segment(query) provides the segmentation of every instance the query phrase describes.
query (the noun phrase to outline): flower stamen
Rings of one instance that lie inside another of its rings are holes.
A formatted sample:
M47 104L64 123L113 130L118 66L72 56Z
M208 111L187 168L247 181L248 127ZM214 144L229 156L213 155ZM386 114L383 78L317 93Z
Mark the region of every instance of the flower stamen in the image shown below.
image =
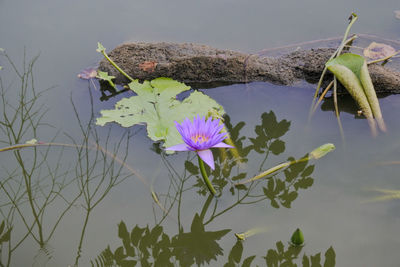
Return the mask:
M200 143L200 144L208 141L209 139L208 137L203 134L197 134L193 136L191 136L191 139L196 143Z

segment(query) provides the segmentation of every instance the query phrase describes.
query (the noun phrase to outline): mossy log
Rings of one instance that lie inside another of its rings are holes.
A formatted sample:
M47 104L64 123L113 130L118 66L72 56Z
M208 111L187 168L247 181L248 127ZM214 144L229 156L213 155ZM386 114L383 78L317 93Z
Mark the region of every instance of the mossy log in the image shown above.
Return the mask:
M299 81L304 80L311 83L315 83L321 74L326 62L335 50L334 48L323 48L299 50L277 57L267 57L254 54L249 54L227 50L217 49L209 46L190 43L179 44L173 43L125 43L112 50L109 55L120 67L132 77L142 80L148 80L159 77L169 77L187 83L211 83L215 82L228 83L237 83L257 81L265 81L282 85L292 85ZM376 91L384 93L400 93L400 72L378 64L370 64L368 68ZM99 69L115 76L117 83L125 83L129 81L104 59L100 62Z

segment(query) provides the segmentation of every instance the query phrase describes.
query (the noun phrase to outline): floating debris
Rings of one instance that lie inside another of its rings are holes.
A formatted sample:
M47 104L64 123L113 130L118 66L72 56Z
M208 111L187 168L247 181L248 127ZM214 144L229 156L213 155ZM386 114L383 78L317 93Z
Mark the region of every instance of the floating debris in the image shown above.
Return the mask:
M395 17L395 18L400 19L400 10L396 10L394 11Z
M363 52L364 56L374 60L384 58L392 55L396 53L396 50L391 46L386 44L373 42L366 48L365 48Z
M95 68L89 68L82 70L78 75L77 74L78 78L88 80L94 78L96 78L97 74L97 72Z

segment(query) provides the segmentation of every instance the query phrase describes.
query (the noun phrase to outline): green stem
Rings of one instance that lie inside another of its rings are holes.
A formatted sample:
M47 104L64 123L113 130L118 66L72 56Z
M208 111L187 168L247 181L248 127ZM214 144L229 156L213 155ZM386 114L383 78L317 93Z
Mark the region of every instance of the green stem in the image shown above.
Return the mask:
M105 52L103 49L101 52L105 58L109 61L109 63L115 67L119 72L131 81L133 81L135 80L131 77L125 72L110 58L109 57Z
M271 174L276 172L280 170L296 163L307 161L311 158L308 156L305 157L298 160L288 161L275 166L253 177L244 181L234 184L237 185L244 184L255 181Z
M207 186L210 192L215 196L217 195L217 193L209 179L205 169L205 166L203 160L198 155L198 160L200 169L203 179Z

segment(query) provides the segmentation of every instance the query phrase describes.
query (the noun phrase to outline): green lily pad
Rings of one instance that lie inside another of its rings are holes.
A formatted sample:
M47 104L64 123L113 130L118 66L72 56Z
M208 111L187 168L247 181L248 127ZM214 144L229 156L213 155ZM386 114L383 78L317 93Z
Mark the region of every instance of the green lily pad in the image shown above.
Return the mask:
M127 98L125 98L117 102L114 110L101 110L101 118L98 118L96 124L103 126L107 123L112 122L116 122L125 127L130 127L137 124L141 125L146 124L148 136L154 141L164 141L164 147L169 147L177 144L182 143L182 139L175 126L175 121L180 123L186 118L193 119L196 115L207 116L209 112L217 113L220 117L225 113L223 107L211 98L198 91L194 91L182 101L177 100L176 97L181 92L187 91L191 88L184 84L169 78L158 78L151 81L146 81L140 84L137 79L129 84L129 88L138 95Z

